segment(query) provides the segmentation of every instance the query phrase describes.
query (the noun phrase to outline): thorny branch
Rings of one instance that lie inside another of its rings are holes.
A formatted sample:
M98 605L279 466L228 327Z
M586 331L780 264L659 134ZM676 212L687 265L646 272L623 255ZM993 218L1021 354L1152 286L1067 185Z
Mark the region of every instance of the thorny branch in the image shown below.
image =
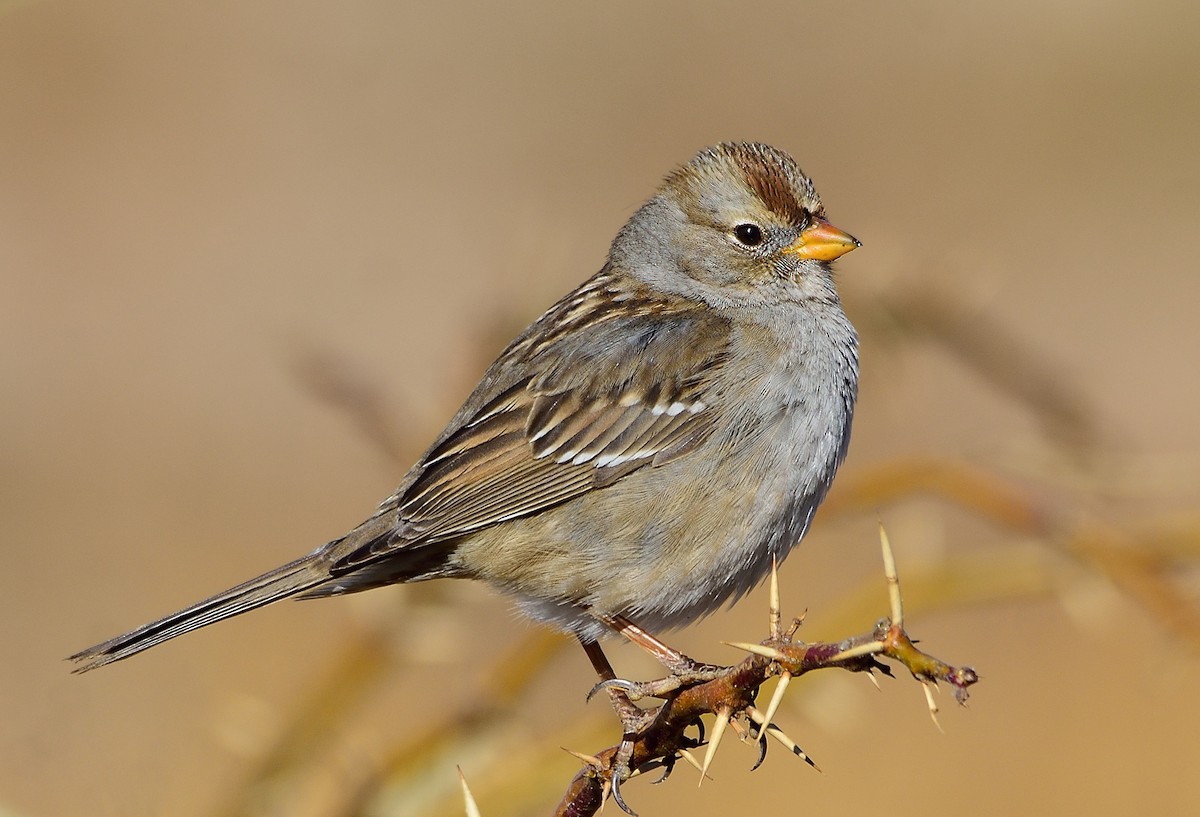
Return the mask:
M969 688L979 677L970 667L954 667L918 649L905 630L899 582L887 534L880 530L890 601L890 616L880 620L871 631L833 643L806 643L794 638L801 620L782 630L776 573L771 576L770 635L758 644L730 644L751 654L713 679L672 693L658 706L647 711L649 724L636 734L625 738L633 744L628 766L636 774L661 768L665 779L680 758L699 766L702 781L727 727L759 745L759 766L766 757L768 736L811 765L816 765L772 720L791 679L814 670L834 668L857 672L893 674L881 658L903 665L925 688L931 716L936 721L937 708L930 693L940 680L950 684L959 703L965 703ZM596 814L610 793L625 812L634 814L620 795L619 744L592 755L575 754L586 764L573 778L555 812L556 817L585 817ZM765 712L753 705L761 685L777 674L781 680ZM701 717L710 714L717 716L711 736L705 741ZM706 745L704 761L697 764L690 750ZM688 733L695 726L697 734Z

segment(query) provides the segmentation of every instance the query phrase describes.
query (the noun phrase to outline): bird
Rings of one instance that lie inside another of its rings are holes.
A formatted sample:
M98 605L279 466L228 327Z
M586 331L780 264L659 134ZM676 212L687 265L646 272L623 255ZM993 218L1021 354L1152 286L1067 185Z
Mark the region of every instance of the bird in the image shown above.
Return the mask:
M858 387L858 337L840 302L830 262L862 244L830 223L812 181L786 152L757 142L727 142L706 148L672 171L617 233L601 270L549 308L503 351L444 429L374 513L347 533L286 564L177 612L69 656L80 673L124 659L209 624L291 597L310 600L410 582L446 578L479 580L512 598L524 615L577 636L603 678L600 640L619 632L680 674L695 664L657 639L656 632L689 624L748 593L803 538L848 449Z

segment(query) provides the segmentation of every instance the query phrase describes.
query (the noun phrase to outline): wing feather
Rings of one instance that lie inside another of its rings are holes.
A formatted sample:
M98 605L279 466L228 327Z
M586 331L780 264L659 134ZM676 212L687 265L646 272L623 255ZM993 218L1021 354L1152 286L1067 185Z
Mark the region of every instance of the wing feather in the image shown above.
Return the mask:
M603 273L563 300L507 349L448 428L385 506L398 509L397 533L390 541L347 554L336 566L341 575L405 549L450 539L515 518L535 514L592 490L604 489L636 469L660 464L685 454L708 436L714 422L717 400L709 388L726 359L730 328L726 320L697 304L648 302L613 289Z

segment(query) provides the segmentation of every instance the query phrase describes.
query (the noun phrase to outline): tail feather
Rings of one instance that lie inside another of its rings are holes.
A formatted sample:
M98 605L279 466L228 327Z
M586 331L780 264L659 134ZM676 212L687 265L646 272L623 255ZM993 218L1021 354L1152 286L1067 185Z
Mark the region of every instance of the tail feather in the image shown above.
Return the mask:
M68 658L77 663L74 673L85 672L128 657L178 636L227 618L255 609L315 587L329 580L329 562L322 549L170 615L115 638L88 648Z

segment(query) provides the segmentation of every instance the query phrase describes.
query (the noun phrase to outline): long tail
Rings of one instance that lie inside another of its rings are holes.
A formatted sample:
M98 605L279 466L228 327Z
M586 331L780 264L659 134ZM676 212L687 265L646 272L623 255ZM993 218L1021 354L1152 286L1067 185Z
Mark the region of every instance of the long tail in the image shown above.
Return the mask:
M368 520L341 539L330 543L312 553L177 612L124 634L76 653L67 659L76 663L73 672L82 673L131 656L176 637L208 625L314 589L331 581L331 567L341 553L390 535L394 529L392 520L383 515L378 515Z
M278 568L175 613L72 655L68 660L76 662L75 673L85 672L128 657L178 636L227 618L255 609L314 587L329 579L328 562L316 553Z

